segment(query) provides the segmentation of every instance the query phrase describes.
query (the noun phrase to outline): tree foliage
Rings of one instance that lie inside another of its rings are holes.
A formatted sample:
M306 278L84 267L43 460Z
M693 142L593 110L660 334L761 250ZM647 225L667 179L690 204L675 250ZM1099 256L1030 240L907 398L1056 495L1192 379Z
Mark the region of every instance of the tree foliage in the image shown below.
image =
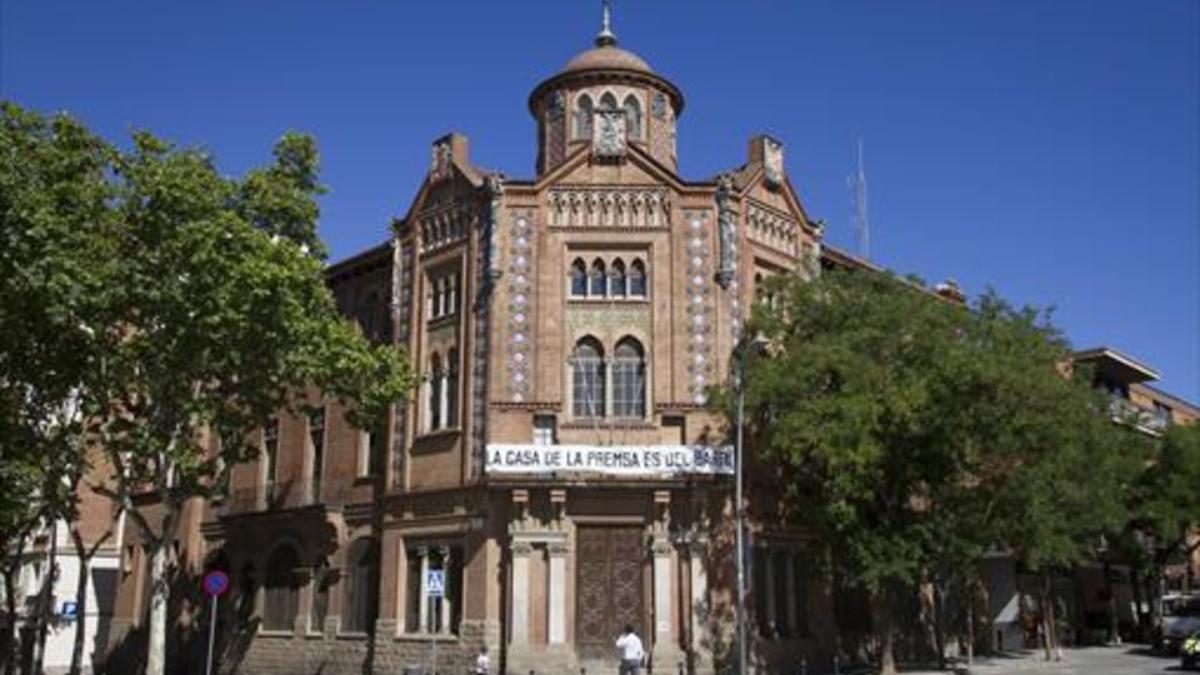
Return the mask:
M747 329L763 336L770 347L746 360L747 399L756 458L788 468L787 500L795 520L819 531L833 552L842 575L871 592L885 611L889 590L918 584L936 573L967 573L988 550L1011 550L1032 570L1064 565L1084 557L1099 533L1121 521L1120 477L1130 464L1120 456L1118 438L1085 374L1066 375L1070 346L1042 311L1013 307L990 291L968 307L930 296L912 281L869 272L828 272L813 281L791 278L776 282L774 308L760 305Z
M324 247L316 236L319 185L315 141L289 132L276 144L273 162L236 179L222 175L206 151L174 145L143 131L134 132L128 150L106 143L66 116L46 118L5 103L2 118L0 276L4 276L0 321L28 332L0 331L0 400L5 405L0 438L8 458L17 433L35 431L38 412L71 403L103 458L93 470L93 488L126 508L153 560L149 673L162 673L169 548L185 502L223 492L230 467L256 455L255 432L279 409L296 407L309 386L351 403L357 424L376 419L408 390L412 380L405 355L391 346L370 344L338 312L324 279ZM153 495L160 508L150 512L132 508L134 496ZM43 455L59 451L36 442L25 446Z

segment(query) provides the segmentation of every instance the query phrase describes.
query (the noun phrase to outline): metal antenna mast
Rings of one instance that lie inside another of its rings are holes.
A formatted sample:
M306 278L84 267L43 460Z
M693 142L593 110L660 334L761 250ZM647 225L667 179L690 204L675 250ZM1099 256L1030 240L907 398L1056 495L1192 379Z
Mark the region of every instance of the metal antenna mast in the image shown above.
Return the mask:
M851 223L856 232L858 238L859 256L865 259L869 259L869 227L867 185L863 156L863 142L861 136L857 142L857 172L847 180L847 185L851 195Z

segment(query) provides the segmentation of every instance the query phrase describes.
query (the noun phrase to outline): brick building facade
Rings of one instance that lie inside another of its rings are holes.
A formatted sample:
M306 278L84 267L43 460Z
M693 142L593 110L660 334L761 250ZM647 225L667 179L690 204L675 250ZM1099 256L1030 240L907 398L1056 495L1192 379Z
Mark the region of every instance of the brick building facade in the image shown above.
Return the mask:
M713 673L730 655L732 636L731 456L723 420L707 409L707 388L725 381L743 320L764 278L863 262L822 245L820 225L809 218L787 174L782 143L765 135L753 138L741 163L711 180L689 180L678 175L676 123L684 109L684 94L637 55L620 48L607 23L594 44L532 90L528 104L536 127L536 176L516 179L472 163L466 137L452 133L432 143L427 176L385 243L330 266L327 279L340 307L372 339L406 348L420 376L420 387L369 430L350 426L342 404L311 391L304 414L281 414L262 432L260 459L233 469L228 497L218 503L190 505L177 551L190 573L223 568L234 582L218 616L221 672L339 675L364 672L419 672L437 656L440 672L463 673L483 645L501 673L594 673L615 667L614 640L623 624L634 624L647 646L656 673ZM773 520L769 468L749 472L758 489L752 512L752 659L790 670L800 657L821 663L834 643L834 602L825 586L811 582L808 537ZM148 596L144 562L133 529L126 530L113 632L119 638L139 631ZM186 640L174 642L174 663L202 663L202 653ZM198 625L183 602L174 615L188 631ZM431 597L429 584L441 578L445 595Z
M433 143L428 175L388 242L329 268L329 283L343 311L370 337L407 348L421 377L419 390L371 430L350 427L339 404L311 393L312 413L281 417L264 432L262 459L234 469L230 496L201 517L203 564L228 569L236 590L222 620L227 660L241 662L243 672L360 672L369 651L379 673L427 665L437 642L441 672L462 672L482 644L508 672L597 672L615 664L612 642L626 622L641 633L658 672L709 672L728 649L730 618L729 488L732 465L723 422L706 409L706 389L722 381L756 283L820 256L820 230L807 216L784 170L782 144L766 136L753 138L743 164L712 180L690 181L677 174L676 123L684 108L683 93L638 56L621 48L607 26L594 45L534 89L528 103L537 127L537 175L511 178L472 163L466 137L453 133ZM804 538L781 530L760 535L754 561L771 580L761 619L772 624L774 650L815 644L807 613L824 600L805 583ZM430 570L444 572L445 597L427 598Z

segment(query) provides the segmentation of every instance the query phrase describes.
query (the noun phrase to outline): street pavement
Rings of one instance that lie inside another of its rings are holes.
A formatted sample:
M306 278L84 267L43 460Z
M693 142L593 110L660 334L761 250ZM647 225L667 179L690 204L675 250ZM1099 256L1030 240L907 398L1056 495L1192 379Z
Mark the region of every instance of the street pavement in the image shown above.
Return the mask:
M1169 658L1153 654L1144 645L1095 647L1064 650L1062 661L1046 661L1042 652L1030 652L1006 656L979 658L968 670L971 675L1184 675L1178 656Z

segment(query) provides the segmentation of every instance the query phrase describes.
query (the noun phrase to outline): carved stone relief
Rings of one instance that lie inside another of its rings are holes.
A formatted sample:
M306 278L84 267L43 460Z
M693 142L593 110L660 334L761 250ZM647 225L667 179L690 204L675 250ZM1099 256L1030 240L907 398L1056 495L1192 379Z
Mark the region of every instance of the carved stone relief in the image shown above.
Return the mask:
M472 207L468 204L447 203L432 206L422 213L418 219L421 230L421 241L422 251L426 252L462 241L468 234L474 214Z
M596 110L595 115L595 121L593 128L592 150L594 156L604 158L623 158L626 151L626 118L624 110L617 110Z
M642 337L652 336L653 330L649 305L642 303L634 305L626 305L587 307L568 307L565 318L566 333L571 339L584 334L590 334L599 339L602 343L611 345L634 329L641 332Z
M732 200L732 194L734 190L733 178L726 174L718 178L718 188L716 194L720 246L717 279L723 286L728 287L736 275L737 251L737 215Z
M764 138L764 146L763 150L764 164L764 177L767 183L772 187L777 187L782 184L783 179L784 165L783 147L782 143L771 138Z
M668 225L671 205L670 194L665 189L652 187L642 188L633 187L627 188L595 189L582 186L578 188L561 188L552 190L548 196L551 225L580 227L593 226L636 227L662 227Z
M488 197L488 205L487 222L485 230L486 272L485 286L495 282L502 274L499 264L499 234L503 188L502 178L496 173L486 176L484 188Z
M433 144L431 154L430 181L434 182L446 179L451 175L452 156L452 152L450 144L448 140L442 140Z
M799 255L800 231L798 224L790 218L768 209L752 201L748 206L747 213L748 226L747 231L748 237L757 242L794 257Z
M651 103L651 113L657 120L665 120L667 116L667 96L662 92L656 92Z

